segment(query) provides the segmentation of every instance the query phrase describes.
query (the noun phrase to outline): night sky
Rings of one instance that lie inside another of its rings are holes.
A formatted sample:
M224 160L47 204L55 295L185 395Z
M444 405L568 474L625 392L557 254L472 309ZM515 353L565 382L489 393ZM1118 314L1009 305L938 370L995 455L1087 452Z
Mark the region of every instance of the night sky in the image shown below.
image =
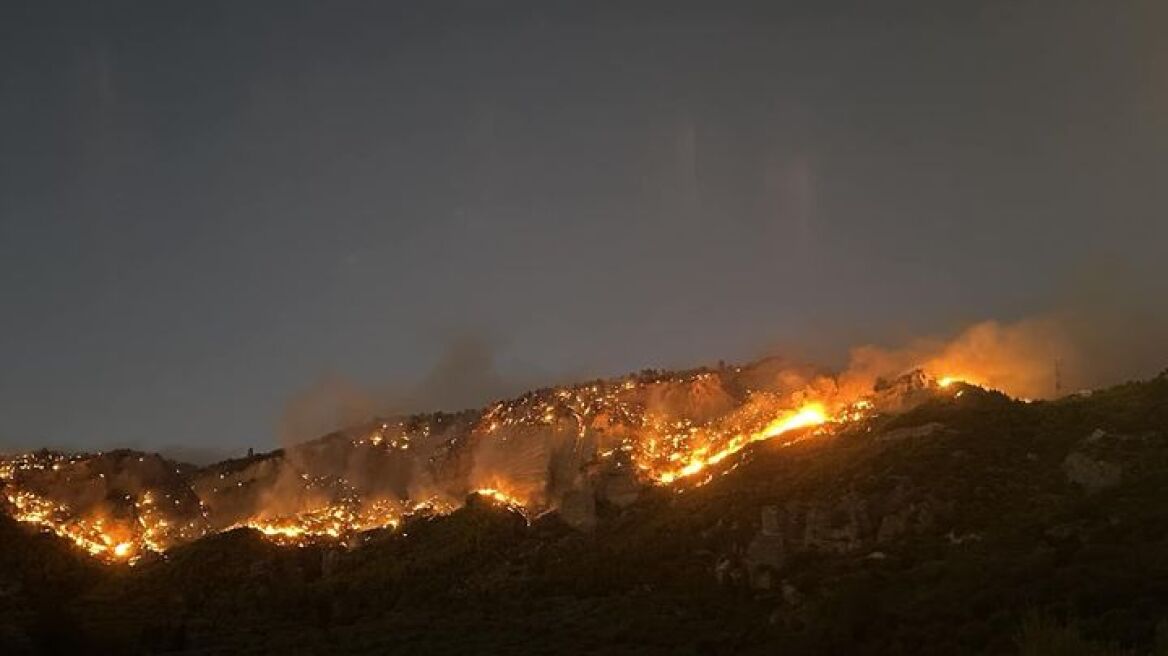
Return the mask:
M1086 286L1155 306L1154 281L1168 279L1168 3L1160 2L681 2L106 2L3 2L0 23L0 446L272 448L291 403L340 403L355 395L387 408L455 409L531 384L662 366L693 366L775 352L833 364L852 344L951 331L979 319L1015 320L1057 307Z

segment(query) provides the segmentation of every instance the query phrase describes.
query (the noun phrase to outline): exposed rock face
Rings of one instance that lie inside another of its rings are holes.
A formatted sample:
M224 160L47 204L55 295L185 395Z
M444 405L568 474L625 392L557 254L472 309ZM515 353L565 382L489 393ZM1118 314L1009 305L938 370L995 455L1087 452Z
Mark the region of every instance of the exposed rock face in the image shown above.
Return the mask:
M883 517L880 521L876 534L876 543L888 543L904 535L923 532L932 526L934 522L934 514L930 504L926 502L911 503Z
M1124 476L1125 464L1133 464L1131 451L1125 448L1125 444L1142 442L1142 438L1113 433L1097 427L1088 435L1079 441L1063 461L1062 470L1068 481L1083 488L1087 493L1094 493L1118 485Z
M1062 465L1063 471L1069 481L1080 486L1090 493L1097 492L1118 485L1121 480L1123 469L1121 465L1093 458L1085 453L1074 451L1065 458Z
M934 385L932 380L922 370L915 370L896 379L889 381L881 380L876 383L875 390L874 406L880 413L897 413L904 412L918 405L929 398Z
M773 575L783 564L785 557L785 549L779 509L775 506L764 506L761 511L762 527L748 545L745 556L751 586L758 589L770 589L774 584Z
M858 554L880 545L888 545L905 536L927 534L936 528L940 517L951 510L951 504L915 495L911 483L905 478L890 492L875 496L865 496L851 490L832 500L808 502L792 501L781 507L768 505L761 508L761 527L748 544L741 559L754 589L778 589L779 582L775 577L792 555L809 550L838 555ZM868 558L877 559L886 557L882 551L870 553Z
M596 498L593 490L589 487L582 490L570 490L563 495L560 508L560 515L567 524L579 530L592 530L597 524L596 509Z
M852 554L879 544L889 543L903 536L923 533L936 526L936 504L927 499L912 501L906 499L907 492L899 487L886 498L869 500L855 493L847 493L834 501L811 503L790 503L786 507L764 506L761 510L762 527L749 543L744 553L744 563L749 573L752 588L773 588L772 574L780 569L791 554L802 551L816 551L834 554Z
M871 534L871 521L869 517L867 501L857 496L848 494L833 504L813 505L806 510L803 538L803 546L808 549L840 554L853 552L863 547L865 536Z
M619 507L627 507L636 501L639 497L643 487L629 471L615 470L605 473L602 477L600 483L600 492L605 500Z
M688 418L700 422L713 419L732 410L740 402L726 391L724 377L710 375L679 384L668 380L647 386L644 394L646 406L671 416Z

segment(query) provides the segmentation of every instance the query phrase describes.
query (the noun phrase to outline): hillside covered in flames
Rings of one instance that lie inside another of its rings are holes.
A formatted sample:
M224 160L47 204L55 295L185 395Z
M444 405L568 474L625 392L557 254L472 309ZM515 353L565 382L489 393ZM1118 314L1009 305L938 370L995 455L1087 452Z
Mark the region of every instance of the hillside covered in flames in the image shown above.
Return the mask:
M61 535L100 560L135 563L205 536L240 527L251 528L280 543L303 544L318 540L358 542L365 531L397 528L406 517L447 513L463 504L468 495L480 494L519 508L531 518L553 511L578 529L594 525L596 500L628 504L646 487L676 484L678 489L700 485L737 464L739 452L752 443L778 438L785 443L828 432L871 415L905 408L950 382L918 371L858 394L842 389L839 380L766 360L752 365L671 373L653 371L575 386L541 389L479 410L379 419L283 450L200 467L171 462L158 455L124 450L98 454L26 453L0 461L0 474L9 515Z
M379 419L286 449L199 467L127 450L90 454L36 452L6 458L0 466L5 511L0 518L0 642L18 654L100 647L102 653L271 652L544 653L550 643L578 653L799 653L1008 652L1049 639L1105 651L1110 643L1145 651L1168 642L1168 377L1046 400L1019 399L995 390L1003 382L969 366L917 368L895 377L833 375L767 359L747 366L639 374L535 391L476 410Z

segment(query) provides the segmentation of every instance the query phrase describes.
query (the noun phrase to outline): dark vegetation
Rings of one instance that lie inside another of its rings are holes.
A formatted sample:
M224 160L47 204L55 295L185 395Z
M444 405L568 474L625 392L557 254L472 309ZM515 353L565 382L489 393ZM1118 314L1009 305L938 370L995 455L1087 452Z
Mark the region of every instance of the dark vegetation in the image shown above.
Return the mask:
M787 447L762 443L736 469L697 489L654 488L625 509L600 503L597 530L576 533L552 514L531 520L483 500L449 516L412 521L396 534L372 534L358 549L277 547L245 529L215 536L172 551L165 559L131 568L100 567L57 540L0 517L0 643L4 653L527 653L682 654L957 653L1086 654L1168 653L1168 376L1056 401L1028 404L974 388L943 395L903 415L877 419L835 437L809 440Z

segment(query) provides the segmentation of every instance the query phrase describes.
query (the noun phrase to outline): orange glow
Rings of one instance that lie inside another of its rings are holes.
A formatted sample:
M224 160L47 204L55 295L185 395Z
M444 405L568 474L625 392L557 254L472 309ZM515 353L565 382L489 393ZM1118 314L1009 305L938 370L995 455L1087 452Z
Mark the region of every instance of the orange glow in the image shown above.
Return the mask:
M398 504L386 501L379 501L359 506L337 503L286 516L253 518L231 528L251 528L278 543L303 546L320 539L335 539L378 528L395 528L400 525L403 513Z
M88 457L41 452L0 460L0 502L14 518L62 536L95 557L108 562L131 563L218 531L247 527L280 544L303 546L325 541L355 542L350 538L374 529L396 529L412 517L450 514L463 505L466 491L530 517L555 508L565 489L549 484L545 439L571 445L574 470L566 485L591 485L593 476L618 471L638 485L676 485L678 491L694 488L734 469L742 460L736 457L755 443L773 440L784 444L846 430L882 412L896 412L931 389L934 394L980 380L997 384L1000 374L969 358L928 361L885 388L866 382L847 385L844 376L797 377L795 383L758 381L762 376L735 378L742 369L643 374L583 385L541 389L490 405L450 434L437 418L380 422L342 437L372 465L385 453L414 464L415 453L431 454L439 438L443 449L469 443L475 451L455 451L474 462L443 479L437 476L408 495L369 483L369 476L346 478L336 473L315 473L311 453L286 477L282 462L272 457L258 475L244 468L223 467L189 482L181 501L174 488L143 489L132 494L118 489L117 504L76 508L65 482L106 477L100 469L88 468ZM262 477L275 469L281 489L265 488ZM924 371L946 373L934 379Z
M971 385L977 387L985 387L973 377L965 375L947 375L937 379L937 384L940 388L945 389L951 388L955 384Z
M512 507L522 508L526 505L520 500L496 488L481 488L474 491L477 495L489 498L496 502Z
M823 424L827 421L827 414L822 404L813 403L773 420L760 430L749 434L739 434L730 439L725 445L713 454L707 455L704 449L695 450L688 463L679 468L669 470L655 474L656 480L664 484L669 484L679 479L691 476L703 470L707 467L718 463L753 443L771 439L791 431Z

